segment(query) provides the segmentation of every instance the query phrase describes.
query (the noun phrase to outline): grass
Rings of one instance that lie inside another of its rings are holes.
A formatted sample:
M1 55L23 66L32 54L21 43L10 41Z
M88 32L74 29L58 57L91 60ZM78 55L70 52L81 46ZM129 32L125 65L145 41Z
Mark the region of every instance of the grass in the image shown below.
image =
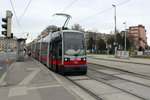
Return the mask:
M132 58L139 58L146 59L150 59L150 56L129 56ZM105 53L88 53L88 55L108 55ZM108 54L111 55L115 55L113 54Z
M130 56L133 58L141 58L146 59L150 59L150 56Z
M88 53L88 55L109 55L105 53L104 53ZM115 54L108 54L110 55L114 55Z

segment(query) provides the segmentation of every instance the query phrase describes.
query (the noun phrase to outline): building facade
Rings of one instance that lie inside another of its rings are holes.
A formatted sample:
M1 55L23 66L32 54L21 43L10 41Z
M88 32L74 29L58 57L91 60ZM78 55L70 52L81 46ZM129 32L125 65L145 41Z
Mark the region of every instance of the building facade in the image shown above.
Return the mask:
M8 49L15 49L16 47L16 39L14 38L12 38L8 40L9 46L8 44ZM6 46L5 41L6 43L6 38L4 37L0 37L0 50L5 50Z
M5 38L4 37L0 37L0 50L4 50L5 48Z
M133 38L133 45L131 49L134 50L136 50L145 49L147 44L146 30L144 26L143 25L140 25L136 26L130 26L129 29L126 30L127 34L127 36L131 37L132 40Z

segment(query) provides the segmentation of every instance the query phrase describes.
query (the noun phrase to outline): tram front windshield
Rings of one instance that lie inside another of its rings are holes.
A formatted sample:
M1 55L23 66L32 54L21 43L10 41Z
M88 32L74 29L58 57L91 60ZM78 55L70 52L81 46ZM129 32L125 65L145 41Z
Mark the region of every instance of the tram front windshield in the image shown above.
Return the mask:
M81 55L85 55L86 47L85 49L85 44L84 35L80 33L74 33L76 32L70 33L71 32L68 32L64 33L64 54L66 55L77 56Z

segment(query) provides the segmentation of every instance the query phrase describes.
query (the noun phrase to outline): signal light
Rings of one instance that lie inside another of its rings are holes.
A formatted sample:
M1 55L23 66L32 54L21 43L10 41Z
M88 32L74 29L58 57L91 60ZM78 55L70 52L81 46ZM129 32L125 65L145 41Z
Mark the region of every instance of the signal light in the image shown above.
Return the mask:
M4 36L5 34L7 38L11 38L11 21L12 15L13 15L11 11L6 11L6 18L2 18L2 22L6 23L1 25L3 29L4 27L5 31L2 31L2 33Z
M2 35L6 35L7 31L1 31L2 33Z
M81 58L81 61L86 61L86 58Z

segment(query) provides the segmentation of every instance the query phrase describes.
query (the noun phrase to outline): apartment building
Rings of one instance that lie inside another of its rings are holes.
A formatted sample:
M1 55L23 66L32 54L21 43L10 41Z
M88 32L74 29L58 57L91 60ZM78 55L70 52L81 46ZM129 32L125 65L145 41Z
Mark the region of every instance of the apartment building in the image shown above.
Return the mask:
M4 50L5 48L5 38L4 37L0 37L0 50Z
M147 44L146 30L145 27L146 26L140 25L136 26L130 26L129 29L126 30L127 34L127 36L131 37L133 40L133 45L131 49L134 50L145 49Z
M12 38L8 40L9 45L8 48L11 49L15 49L16 47L16 39L14 38ZM5 46L6 48L5 44L6 38L4 37L0 37L0 50L5 50Z

